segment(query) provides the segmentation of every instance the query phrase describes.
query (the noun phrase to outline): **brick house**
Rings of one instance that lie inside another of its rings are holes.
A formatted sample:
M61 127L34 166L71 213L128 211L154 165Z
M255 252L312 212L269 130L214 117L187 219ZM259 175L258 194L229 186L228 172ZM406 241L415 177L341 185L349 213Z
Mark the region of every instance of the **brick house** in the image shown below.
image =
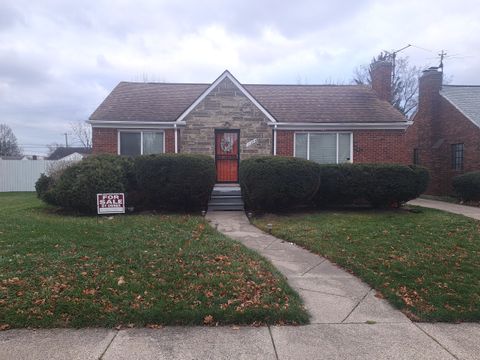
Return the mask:
M120 82L91 116L93 153L110 153L133 156L141 154L164 153L193 153L206 154L216 158L217 182L238 182L238 161L256 155L270 155L302 157L322 163L340 163L345 162L366 163L383 162L407 163L405 140L405 130L409 124L406 118L389 104L391 64L379 61L373 73L372 87L357 85L278 85L242 84L227 70L210 84L172 83L142 83Z
M431 180L426 193L433 195L448 195L452 193L452 180L455 176L469 171L480 170L480 86L443 85L442 72L434 67L424 71L419 80L419 103L417 111L413 119L413 125L407 129L407 146L410 162L426 166L430 172Z

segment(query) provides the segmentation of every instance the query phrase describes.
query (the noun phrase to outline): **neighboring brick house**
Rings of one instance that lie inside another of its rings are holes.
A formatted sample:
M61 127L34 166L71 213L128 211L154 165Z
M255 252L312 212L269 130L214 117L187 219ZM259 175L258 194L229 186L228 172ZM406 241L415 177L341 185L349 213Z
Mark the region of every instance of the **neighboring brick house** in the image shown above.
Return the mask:
M373 73L373 88L359 85L276 85L240 84L227 70L211 84L147 83L121 82L90 117L93 137L93 152L132 155L158 153L195 153L211 155L216 161L218 182L238 182L238 161L256 155L298 156L323 163L353 162L358 163L374 162L407 163L405 140L405 130L409 123L405 117L391 106L388 101L390 94L391 63L378 62Z
M448 195L452 193L452 180L455 176L469 171L480 170L480 86L442 85L442 72L434 67L424 71L419 80L419 103L417 111L413 119L413 125L407 129L407 145L410 162L426 166L430 170L431 181L426 193L433 195Z

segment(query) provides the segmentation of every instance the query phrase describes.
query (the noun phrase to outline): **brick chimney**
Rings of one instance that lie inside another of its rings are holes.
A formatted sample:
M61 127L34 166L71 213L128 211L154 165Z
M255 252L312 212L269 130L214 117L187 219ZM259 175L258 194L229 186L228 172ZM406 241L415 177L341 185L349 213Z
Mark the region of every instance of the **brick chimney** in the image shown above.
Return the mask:
M392 62L383 60L378 60L373 63L370 68L371 76L372 83L371 84L373 89L376 93L378 97L382 100L389 102L391 101L392 93L391 83L392 71Z
M431 67L428 69L423 71L422 75L419 79L419 99L418 112L421 112L423 114L433 116L435 115L435 110L438 109L439 93L442 87L443 77L443 73L435 67Z

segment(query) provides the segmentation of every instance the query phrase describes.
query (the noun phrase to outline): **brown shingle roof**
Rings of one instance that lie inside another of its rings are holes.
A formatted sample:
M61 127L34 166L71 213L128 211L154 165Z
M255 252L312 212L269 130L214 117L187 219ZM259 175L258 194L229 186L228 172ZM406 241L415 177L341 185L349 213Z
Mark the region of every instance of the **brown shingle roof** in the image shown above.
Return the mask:
M402 122L406 121L405 117L388 103L379 99L370 87L358 85L270 85L248 84L243 86L265 109L269 111L278 122L310 122L317 123L340 122ZM91 120L117 121L155 121L162 122L175 121L211 84L140 83L121 82L108 96L90 117Z

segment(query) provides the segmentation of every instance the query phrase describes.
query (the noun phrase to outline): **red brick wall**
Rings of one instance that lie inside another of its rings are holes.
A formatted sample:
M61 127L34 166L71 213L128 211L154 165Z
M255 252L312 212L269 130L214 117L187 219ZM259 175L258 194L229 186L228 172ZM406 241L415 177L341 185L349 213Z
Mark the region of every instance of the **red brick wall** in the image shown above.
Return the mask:
M440 96L436 104L435 116L431 117L422 112L414 118L414 124L408 130L408 153L411 160L413 156L413 149L418 147L420 155L420 165L426 166L430 172L430 184L426 193L434 195L452 195L452 179L457 175L471 171L480 170L480 129L464 116L447 100ZM464 143L464 171L453 170L451 164L451 144Z
M353 163L408 163L405 140L405 130L353 130Z
M166 129L165 131L164 129L165 135L165 153L175 153L175 130L173 129Z
M100 128L92 127L92 140L93 152L94 154L107 153L116 154L118 153L117 134L117 129L111 128Z
M408 163L405 145L405 131L401 130L353 130L353 163ZM277 155L282 156L293 156L294 152L294 131L277 130Z
M276 141L277 141L276 150L276 154L280 156L293 156L294 152L294 131L286 130L277 130Z

